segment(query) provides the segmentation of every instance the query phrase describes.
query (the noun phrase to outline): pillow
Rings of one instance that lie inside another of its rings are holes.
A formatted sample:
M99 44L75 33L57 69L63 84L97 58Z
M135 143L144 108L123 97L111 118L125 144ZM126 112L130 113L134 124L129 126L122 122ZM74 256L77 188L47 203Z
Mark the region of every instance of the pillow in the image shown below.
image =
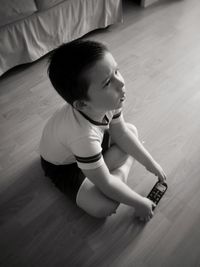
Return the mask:
M35 4L34 0L0 0L0 6L1 4L0 13L0 27L4 25L6 25L13 22L28 16L32 14L37 11L37 8Z
M58 4L61 2L65 1L63 0L35 0L38 10L45 10Z

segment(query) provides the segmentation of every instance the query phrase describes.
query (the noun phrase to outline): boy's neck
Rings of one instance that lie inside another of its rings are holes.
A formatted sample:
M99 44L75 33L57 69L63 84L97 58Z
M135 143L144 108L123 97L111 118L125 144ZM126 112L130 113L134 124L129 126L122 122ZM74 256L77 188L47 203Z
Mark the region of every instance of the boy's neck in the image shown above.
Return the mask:
M96 122L103 123L105 119L106 112L97 112L99 113L94 112L84 111L86 110L82 111L79 111L88 117L92 120Z

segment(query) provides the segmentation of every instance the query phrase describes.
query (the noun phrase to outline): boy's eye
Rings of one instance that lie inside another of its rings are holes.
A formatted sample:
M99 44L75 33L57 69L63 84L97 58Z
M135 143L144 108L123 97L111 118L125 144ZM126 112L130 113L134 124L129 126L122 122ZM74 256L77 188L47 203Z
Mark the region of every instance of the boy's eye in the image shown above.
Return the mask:
M112 78L108 80L107 81L104 85L103 87L106 87L110 85L111 81ZM116 68L114 72L115 75L118 75L119 73L119 68Z
M111 81L109 80L105 83L104 87L109 86L109 85Z
M120 71L118 66L116 66L115 71L115 75L119 74Z

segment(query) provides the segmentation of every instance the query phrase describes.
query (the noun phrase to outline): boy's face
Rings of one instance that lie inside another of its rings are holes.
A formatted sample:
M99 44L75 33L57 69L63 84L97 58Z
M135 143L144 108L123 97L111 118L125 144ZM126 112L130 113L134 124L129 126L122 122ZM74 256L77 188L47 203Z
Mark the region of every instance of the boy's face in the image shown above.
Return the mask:
M123 103L125 99L125 87L124 80L122 76L119 71L117 64L110 52L106 52L104 57L100 60L92 67L87 71L87 76L90 85L88 91L89 101L86 101L88 107L95 112L106 112L110 110L118 109L118 108L122 107Z

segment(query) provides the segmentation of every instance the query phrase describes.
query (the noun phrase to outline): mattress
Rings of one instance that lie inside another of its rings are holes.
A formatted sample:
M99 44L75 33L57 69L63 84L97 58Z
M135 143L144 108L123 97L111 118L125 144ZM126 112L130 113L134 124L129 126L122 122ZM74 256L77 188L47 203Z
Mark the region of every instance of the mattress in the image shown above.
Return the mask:
M32 14L24 19L11 23L0 28L0 76L9 69L17 65L34 61L51 51L64 42L68 42L80 37L93 30L106 27L109 25L122 21L122 13L121 0L66 0L46 10Z

